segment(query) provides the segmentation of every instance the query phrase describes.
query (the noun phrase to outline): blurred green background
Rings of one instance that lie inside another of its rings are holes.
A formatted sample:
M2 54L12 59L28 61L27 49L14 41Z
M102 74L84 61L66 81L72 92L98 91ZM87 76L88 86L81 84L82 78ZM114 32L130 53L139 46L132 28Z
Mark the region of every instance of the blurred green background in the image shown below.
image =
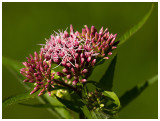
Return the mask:
M53 31L54 30L61 29L65 30L71 24L73 25L74 29L80 31L85 24L89 26L93 25L97 28L100 29L101 26L108 27L110 32L117 33L119 37L128 30L134 25L141 20L146 13L150 10L152 3L82 3L16 3L12 3L3 2L2 5L2 41L2 54L3 56L17 60L21 62L25 61L27 56L35 51L39 51L41 46L35 44L45 43L45 38L49 38ZM158 4L154 3L155 7L150 17L143 27L123 45L118 49L118 55L115 73L114 82L114 90L118 96L122 95L125 91L131 88L137 84L152 77L158 73ZM118 118L137 118L158 118L158 81L154 84L146 89L143 93L120 112L119 113ZM46 109L42 108L36 108L28 107L17 104L3 109L3 118L56 118L51 115ZM2 65L2 100L12 95L19 94L25 92L26 90L17 80L17 78L13 75ZM107 62L103 65L98 67L95 71L96 75L92 78L99 79L103 75L106 69ZM33 103L39 103L37 99L33 99L28 102Z

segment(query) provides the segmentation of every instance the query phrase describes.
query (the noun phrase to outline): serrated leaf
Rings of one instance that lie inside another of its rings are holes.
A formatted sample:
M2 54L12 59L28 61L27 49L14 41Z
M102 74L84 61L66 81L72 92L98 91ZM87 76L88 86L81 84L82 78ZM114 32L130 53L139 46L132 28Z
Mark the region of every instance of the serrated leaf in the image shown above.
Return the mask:
M128 105L128 104L136 98L148 87L154 83L158 80L158 75L157 75L152 78L139 85L138 85L127 91L120 97L121 107L121 109Z
M138 24L135 25L128 31L117 40L120 40L120 43L117 45L119 46L123 44L135 33L144 25L150 16L153 10L154 6L154 4L152 4L152 6L148 13L140 20Z
M117 54L111 62L108 68L101 79L100 79L99 83L100 87L104 89L105 90L112 90L113 83L113 79L114 75L115 67L117 59Z

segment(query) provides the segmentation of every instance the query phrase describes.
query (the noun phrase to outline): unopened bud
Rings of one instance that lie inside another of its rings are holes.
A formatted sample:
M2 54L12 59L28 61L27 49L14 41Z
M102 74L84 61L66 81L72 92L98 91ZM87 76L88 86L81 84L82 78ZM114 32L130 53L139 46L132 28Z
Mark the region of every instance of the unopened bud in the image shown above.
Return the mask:
M83 83L87 81L86 79L81 79L83 80L79 81Z
M78 80L73 80L72 85L76 85L78 82Z

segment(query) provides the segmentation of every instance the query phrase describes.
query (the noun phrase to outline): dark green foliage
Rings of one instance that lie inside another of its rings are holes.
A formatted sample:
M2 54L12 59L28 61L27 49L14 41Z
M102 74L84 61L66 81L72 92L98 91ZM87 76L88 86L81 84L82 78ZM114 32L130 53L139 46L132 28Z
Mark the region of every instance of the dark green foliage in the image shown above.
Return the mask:
M103 88L105 90L110 90L111 92L113 85L113 81L115 68L117 57L117 55L116 55L109 66L107 70L103 76L100 80L99 84L101 88Z
M78 99L75 103L75 101L71 101L64 99L60 98L56 96L57 99L68 108L76 112L81 113L82 111L80 109L81 106L85 104L81 104L83 103L79 100Z

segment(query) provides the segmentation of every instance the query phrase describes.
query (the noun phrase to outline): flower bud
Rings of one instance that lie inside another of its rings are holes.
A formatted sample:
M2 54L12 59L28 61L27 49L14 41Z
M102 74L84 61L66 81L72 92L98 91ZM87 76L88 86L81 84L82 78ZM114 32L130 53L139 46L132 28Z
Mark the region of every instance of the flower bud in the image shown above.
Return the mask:
M103 27L102 27L99 32L99 34L103 34Z
M90 56L87 58L87 62L90 62L91 61L91 57Z
M89 71L87 69L83 69L82 72L82 74L85 74Z
M69 79L73 78L72 77L71 74L68 74L66 77Z
M77 84L78 82L78 80L73 80L72 84L73 86Z
M87 81L86 79L79 80L81 81L79 82L83 83Z
M104 59L109 59L109 57L104 57Z
M75 75L75 71L74 68L71 68L71 70Z
M96 58L95 60L94 58L91 64L93 66L94 66L96 62Z
M28 82L28 79L25 79L24 82Z
M59 76L64 77L65 75L63 73L59 72L55 73Z
M84 63L84 58L81 58L81 67Z
M68 73L69 71L65 68L61 70L65 73Z
M71 68L70 67L72 66L71 63L66 63L67 67Z
M74 30L72 24L70 26L70 34L73 34L74 32Z
M108 52L108 55L112 55L112 52Z

